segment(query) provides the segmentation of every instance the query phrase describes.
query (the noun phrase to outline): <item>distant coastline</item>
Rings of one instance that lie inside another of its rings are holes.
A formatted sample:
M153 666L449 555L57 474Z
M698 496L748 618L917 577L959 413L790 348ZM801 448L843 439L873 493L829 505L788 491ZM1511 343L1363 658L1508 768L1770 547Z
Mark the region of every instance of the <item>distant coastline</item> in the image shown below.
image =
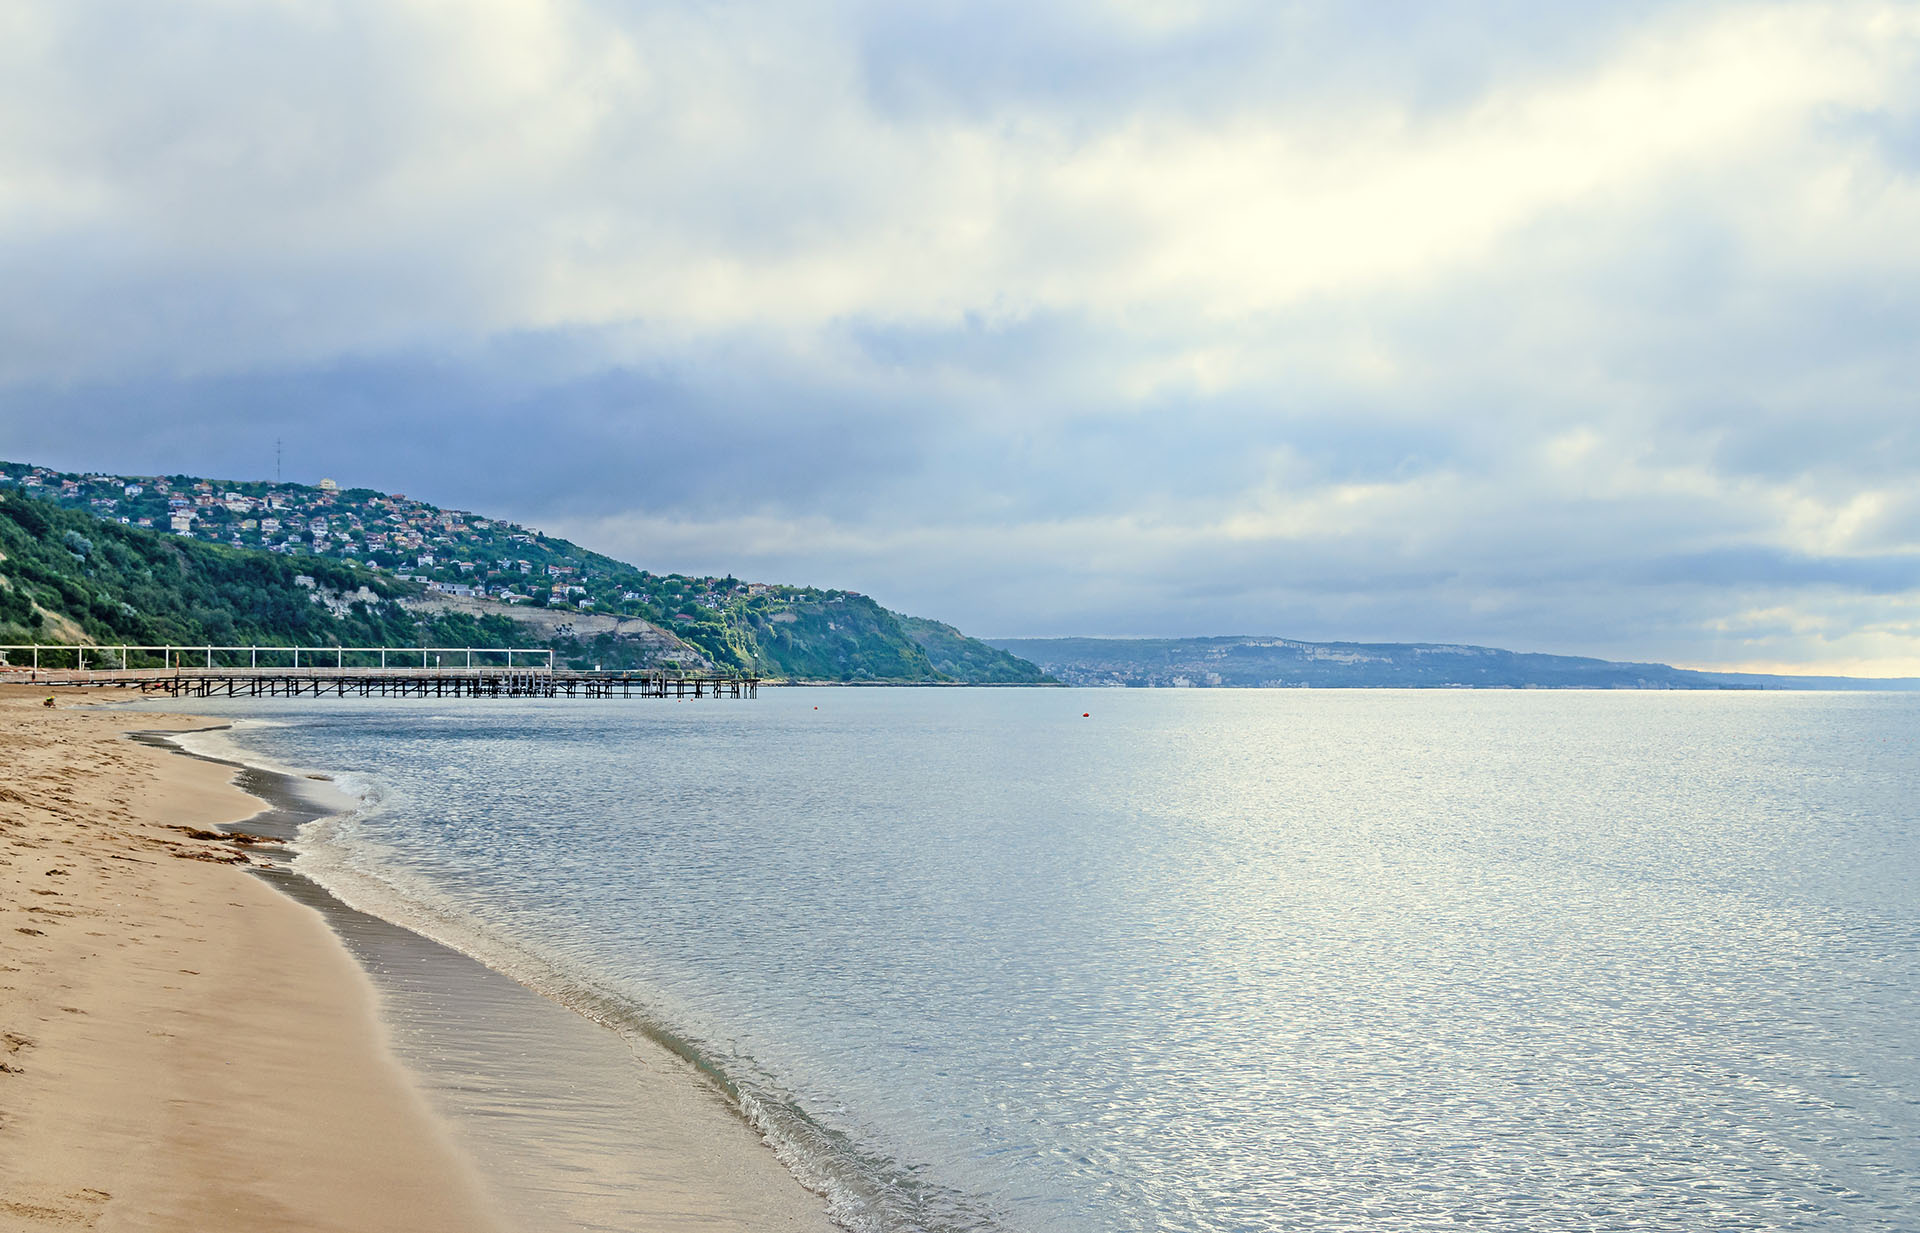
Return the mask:
M1067 686L1161 688L1409 688L1920 691L1920 678L1861 678L1706 672L1653 663L1618 662L1585 657L1518 652L1469 644L1312 642L1268 636L1223 636L1186 638L987 638L986 644L1030 662Z

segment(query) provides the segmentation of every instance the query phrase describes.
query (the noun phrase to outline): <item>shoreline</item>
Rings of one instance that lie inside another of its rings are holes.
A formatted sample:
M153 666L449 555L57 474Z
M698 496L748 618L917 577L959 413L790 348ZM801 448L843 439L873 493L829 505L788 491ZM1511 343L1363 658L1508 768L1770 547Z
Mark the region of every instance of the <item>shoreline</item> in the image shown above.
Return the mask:
M644 1029L631 1034L599 1007L570 1000L487 946L473 951L443 940L388 902L369 908L363 899L284 861L254 871L287 896L318 911L378 991L382 1020L394 1033L401 1063L451 1130L457 1145L483 1169L506 1222L517 1229L688 1229L836 1233L825 1197L802 1183L754 1124L730 1085L675 1039ZM265 829L290 842L301 825L343 814L306 798L304 780L333 778L246 759L259 756L228 739L219 753L186 747L177 738L232 730L231 722L217 721L195 729L154 735L152 743L177 756L229 770L276 811L280 824ZM653 1116L644 1125L632 1115L642 1109Z
M40 705L43 690L0 687L0 734L9 752L0 799L0 998L0 1217L19 1230L99 1227L168 1230L499 1230L493 1198L392 1051L371 983L321 917L248 872L260 866L245 846L209 827L237 827L262 814L262 801L230 783L231 776L127 738L129 714L100 706ZM175 731L203 721L179 714L141 713L144 728Z
M499 1229L767 1229L830 1233L825 1201L791 1173L737 1105L667 1043L630 1036L482 961L348 901L290 864L298 827L342 812L310 800L298 772L185 747L177 738L232 726L226 718L66 705L46 714L30 704L38 690L0 691L0 732L25 710L33 724L70 723L84 714L96 745L108 729L120 749L136 748L150 773L164 779L171 767L227 801L222 812L199 807L179 815L216 851L223 846L206 828L242 834L243 883L276 901L281 910L324 936L332 961L354 984L388 1078L416 1105L414 1136L443 1150L449 1167L415 1171L423 1190L444 1189L454 1215L442 1226L393 1204L391 1217L361 1211L345 1222L319 1211L311 1225L277 1215L224 1226L198 1218L173 1222L150 1209L130 1222L140 1228ZM34 1199L30 1180L0 1163L0 1217L45 1207L43 1222L20 1227L93 1227L93 1213L81 1199L61 1207ZM0 1156L10 1136L12 1091L0 1085ZM138 1194L100 1186L125 1210L141 1206ZM311 960L279 957L287 972L303 971ZM33 695L24 705L8 692Z

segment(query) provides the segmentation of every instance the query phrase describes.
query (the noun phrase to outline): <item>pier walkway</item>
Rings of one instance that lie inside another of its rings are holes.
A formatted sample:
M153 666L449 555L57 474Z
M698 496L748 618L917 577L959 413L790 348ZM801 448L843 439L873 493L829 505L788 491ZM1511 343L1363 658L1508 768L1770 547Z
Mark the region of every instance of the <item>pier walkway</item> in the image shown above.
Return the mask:
M580 671L554 668L553 653L546 648L362 648L61 646L56 645L0 645L0 680L51 686L131 689L178 698L371 696L453 698L756 698L759 678L721 674L689 674L655 670Z

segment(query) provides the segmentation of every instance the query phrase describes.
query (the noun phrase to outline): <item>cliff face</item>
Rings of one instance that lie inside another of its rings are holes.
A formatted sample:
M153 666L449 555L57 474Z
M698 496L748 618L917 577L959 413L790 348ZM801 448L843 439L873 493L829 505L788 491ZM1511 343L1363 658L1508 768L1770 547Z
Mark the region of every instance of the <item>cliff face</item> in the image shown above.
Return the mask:
M575 656L590 656L596 647L607 652L594 661L604 667L670 667L692 672L713 671L716 666L697 648L645 619L606 614L513 606L491 599L428 593L400 601L409 612L439 616L460 615L476 620L501 619L512 621L522 644L576 649Z
M555 648L564 662L581 667L676 667L688 670L742 671L769 678L808 681L930 683L962 679L940 671L902 628L902 619L864 596L838 591L760 599L723 608L698 643L640 617L513 606L487 599L430 594L403 601L408 611L508 620L521 632L522 641Z

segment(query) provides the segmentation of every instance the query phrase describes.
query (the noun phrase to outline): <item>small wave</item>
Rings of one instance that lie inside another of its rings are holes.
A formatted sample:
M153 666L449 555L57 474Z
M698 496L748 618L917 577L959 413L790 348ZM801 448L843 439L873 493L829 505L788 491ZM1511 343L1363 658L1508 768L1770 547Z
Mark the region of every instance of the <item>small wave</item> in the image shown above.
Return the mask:
M375 776L341 775L339 784L360 796L362 806L310 824L301 831L293 867L354 909L397 923L476 960L620 1035L633 1048L660 1047L679 1057L728 1101L803 1185L826 1198L834 1222L857 1233L884 1233L889 1230L976 1231L995 1229L998 1224L966 1195L931 1182L878 1151L861 1146L845 1133L823 1125L748 1058L724 1055L674 1023L674 1017L576 967L562 963L489 923L405 865L396 851L378 839L367 824L381 809L384 795Z
M152 734L161 744L171 746L190 756L238 768L235 780L242 788L269 799L269 814L292 806L287 825L294 826L308 818L329 816L360 807L362 803L356 794L344 790L335 776L277 761L235 738L241 733L255 729L290 726L283 723L249 718L218 727Z
M334 779L333 774L313 768L297 766L276 760L242 739L247 733L293 726L283 721L246 717L213 727L168 733L169 741L189 753L201 757L245 766L293 780L323 782Z
M902 1229L985 1230L995 1225L963 1195L925 1181L879 1152L864 1149L843 1133L820 1124L745 1057L725 1057L621 989L609 985L576 968L565 966L487 923L401 864L396 853L373 836L365 824L377 804L312 823L301 832L294 868L352 907L401 925L479 961L620 1035L633 1048L658 1047L675 1054L721 1094L803 1185L826 1198L831 1217L841 1226L862 1233ZM378 801L378 790L367 777L370 803Z
M301 825L293 845L293 871L313 881L349 907L397 924L474 959L620 1035L631 1048L662 1048L682 1059L736 1110L803 1185L826 1198L831 1219L855 1233L925 1230L929 1233L984 1233L1001 1226L969 1196L938 1184L811 1115L750 1058L713 1049L677 1024L681 1018L625 988L612 986L578 967L558 961L454 899L379 838L377 820L391 805L395 795L377 775L356 771L334 772L318 783L313 770L280 762L244 741L248 732L289 724L248 718L227 727L174 736L187 752L248 766L299 785L301 792L321 790L327 812Z

